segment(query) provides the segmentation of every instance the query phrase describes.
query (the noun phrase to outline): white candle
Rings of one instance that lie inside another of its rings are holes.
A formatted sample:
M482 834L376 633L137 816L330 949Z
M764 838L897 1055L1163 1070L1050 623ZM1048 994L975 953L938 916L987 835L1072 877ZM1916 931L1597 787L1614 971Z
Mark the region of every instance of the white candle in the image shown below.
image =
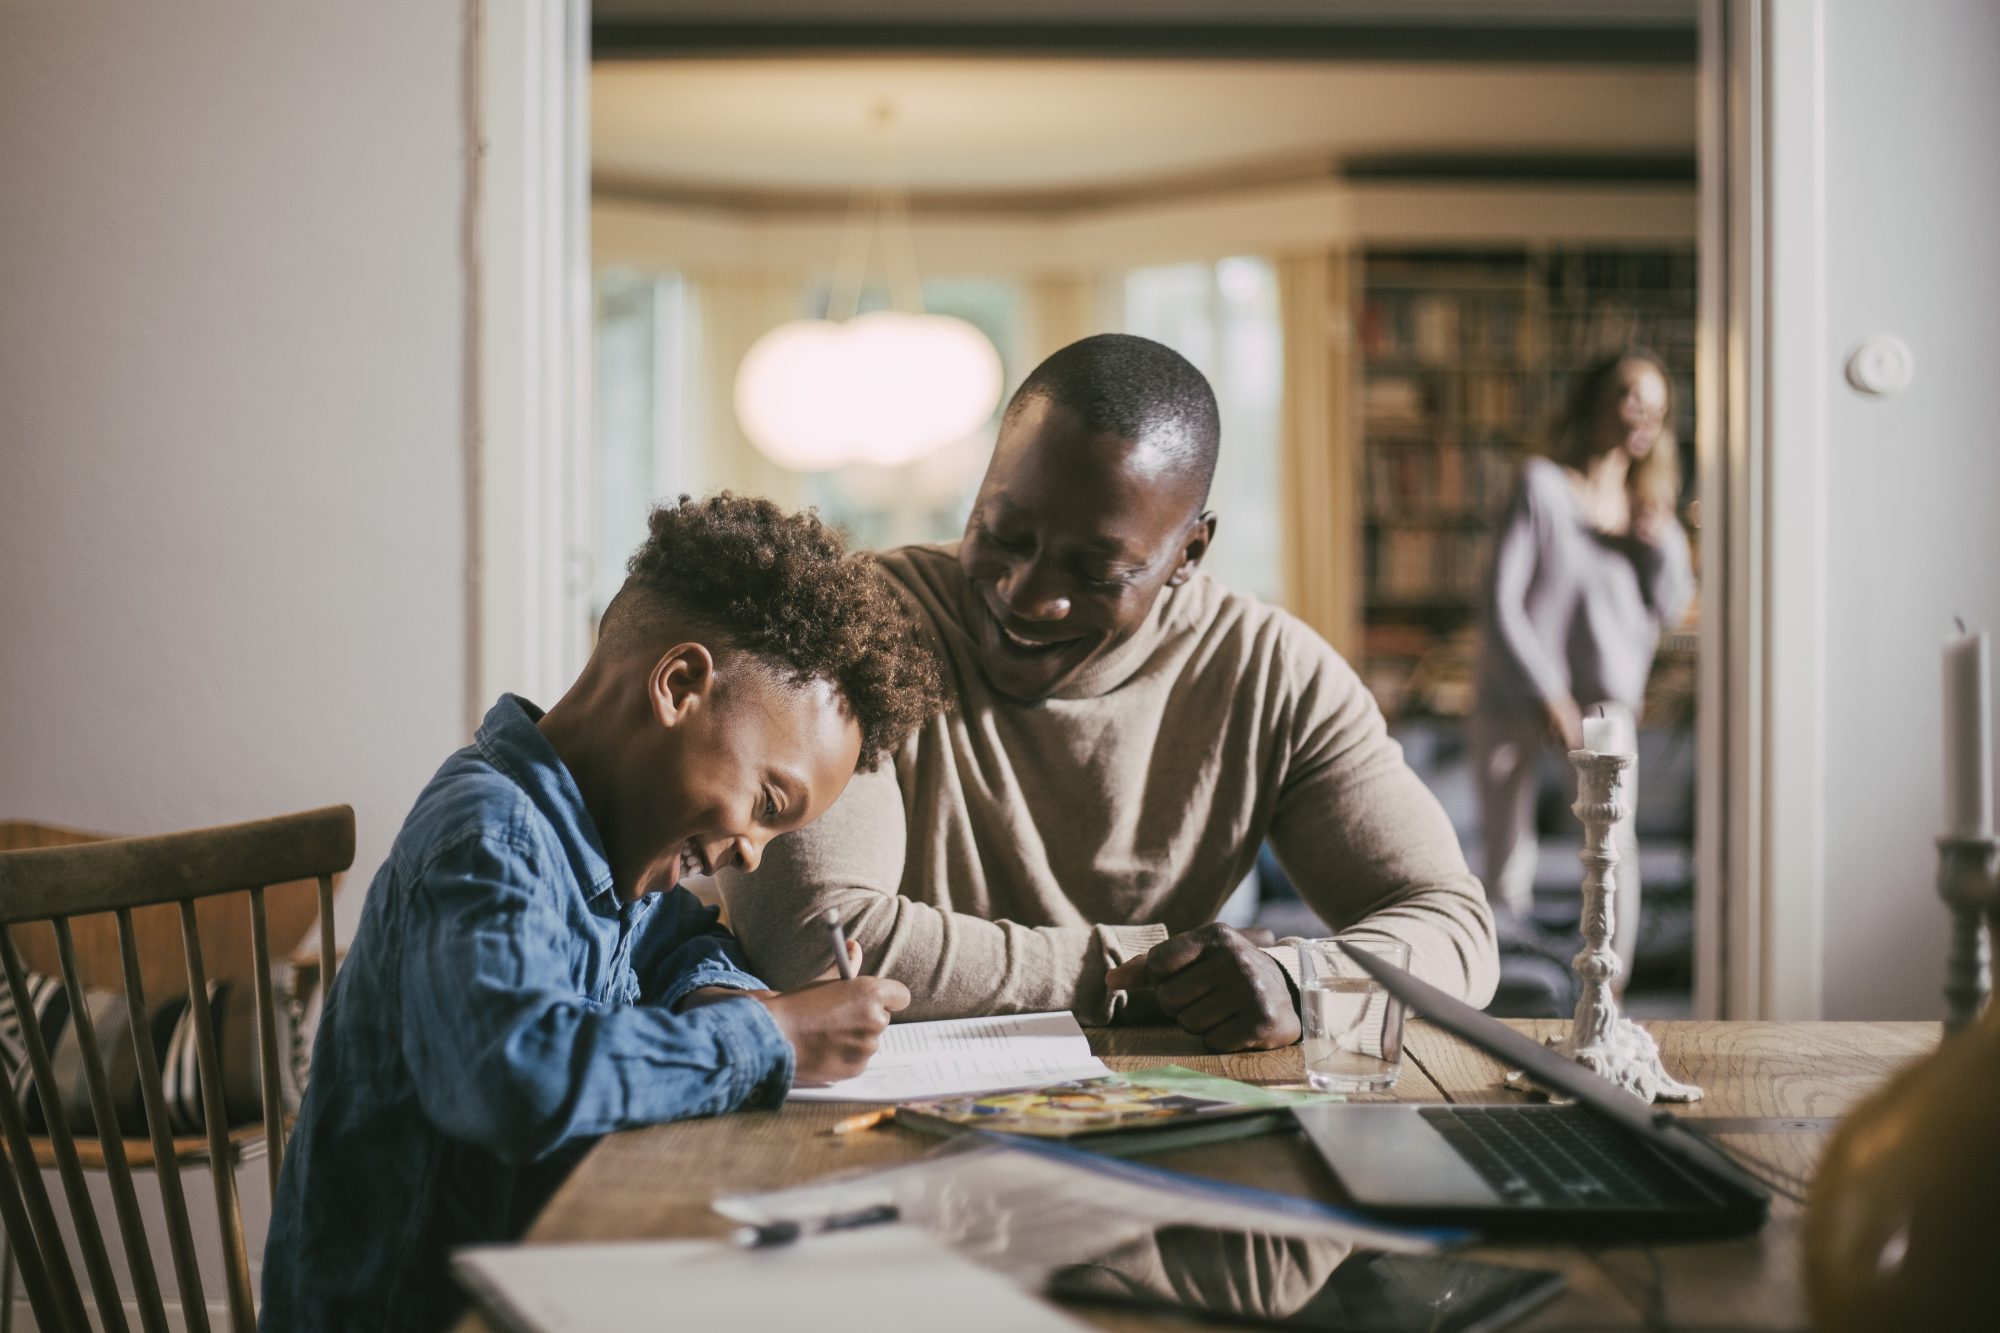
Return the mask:
M1593 753L1630 755L1635 752L1634 741L1623 717L1589 716L1582 720L1584 749Z
M1994 830L1988 637L1985 632L1965 633L1961 622L1961 632L1946 638L1943 657L1946 837L1992 837Z

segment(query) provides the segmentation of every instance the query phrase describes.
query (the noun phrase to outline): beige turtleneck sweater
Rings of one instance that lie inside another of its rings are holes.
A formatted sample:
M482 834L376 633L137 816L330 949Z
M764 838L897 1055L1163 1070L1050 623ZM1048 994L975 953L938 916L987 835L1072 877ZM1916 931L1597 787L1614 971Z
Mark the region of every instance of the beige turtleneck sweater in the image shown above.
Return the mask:
M722 900L753 969L777 988L797 987L829 969L829 942L817 915L838 905L872 972L905 981L914 998L903 1019L1072 1008L1084 1022L1107 1022L1121 1000L1103 987L1106 969L1176 933L1210 922L1268 840L1305 901L1339 932L1408 941L1416 973L1479 1006L1490 998L1498 975L1493 921L1441 807L1404 761L1368 691L1333 648L1289 614L1225 589L1204 574L1162 593L1144 626L1049 700L1027 705L992 691L978 665L973 598L952 546L899 548L880 556L934 633L956 710L932 718L875 773L858 774L822 820L770 843L757 873L721 875ZM1272 951L1292 971L1291 948Z

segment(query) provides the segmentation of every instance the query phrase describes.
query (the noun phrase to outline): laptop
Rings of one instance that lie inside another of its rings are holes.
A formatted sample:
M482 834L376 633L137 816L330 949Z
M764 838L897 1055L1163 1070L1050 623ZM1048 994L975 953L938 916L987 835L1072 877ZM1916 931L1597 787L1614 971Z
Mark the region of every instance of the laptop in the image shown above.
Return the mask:
M1695 1129L1583 1067L1367 951L1349 950L1349 955L1405 1006L1575 1104L1444 1105L1404 1103L1332 1103L1294 1107L1292 1113L1353 1204L1386 1219L1472 1227L1491 1233L1585 1234L1598 1237L1720 1236L1756 1231L1768 1216L1768 1192Z

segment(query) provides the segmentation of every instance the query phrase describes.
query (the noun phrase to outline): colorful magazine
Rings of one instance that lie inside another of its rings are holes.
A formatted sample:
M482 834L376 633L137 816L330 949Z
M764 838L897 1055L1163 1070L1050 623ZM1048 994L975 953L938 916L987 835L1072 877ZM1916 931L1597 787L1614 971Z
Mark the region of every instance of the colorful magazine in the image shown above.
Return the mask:
M1051 1084L1035 1089L905 1103L897 1109L896 1122L943 1135L972 1130L1075 1142L1077 1146L1118 1153L1152 1151L1268 1131L1286 1123L1289 1106L1335 1099L1323 1094L1260 1087L1171 1065L1133 1072Z

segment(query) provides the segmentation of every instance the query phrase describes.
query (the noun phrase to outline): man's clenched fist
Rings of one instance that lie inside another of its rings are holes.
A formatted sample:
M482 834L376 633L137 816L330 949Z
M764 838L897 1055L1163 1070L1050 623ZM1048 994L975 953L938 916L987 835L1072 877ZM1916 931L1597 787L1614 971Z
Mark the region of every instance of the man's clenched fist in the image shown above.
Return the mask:
M1106 974L1108 990L1151 990L1160 1007L1187 1032L1200 1036L1209 1049L1216 1052L1284 1047L1300 1040L1301 1026L1291 987L1281 965L1232 926L1216 923L1171 937L1142 956L1124 962Z

